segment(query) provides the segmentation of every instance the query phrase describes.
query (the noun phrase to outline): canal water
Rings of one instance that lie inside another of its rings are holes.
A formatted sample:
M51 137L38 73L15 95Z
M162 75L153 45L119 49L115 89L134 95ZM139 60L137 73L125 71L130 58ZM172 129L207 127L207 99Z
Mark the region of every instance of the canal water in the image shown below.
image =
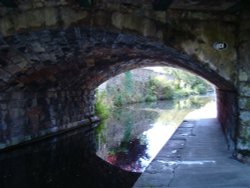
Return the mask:
M188 99L169 101L161 101L150 103L133 104L122 108L116 109L112 112L110 118L91 129L83 128L74 130L62 135L56 136L42 141L27 145L8 151L0 153L0 188L17 188L15 187L34 188L41 187L66 188L71 187L94 188L131 187L137 179L157 154L183 120L188 113L203 106L207 103L213 101L213 97L192 97Z

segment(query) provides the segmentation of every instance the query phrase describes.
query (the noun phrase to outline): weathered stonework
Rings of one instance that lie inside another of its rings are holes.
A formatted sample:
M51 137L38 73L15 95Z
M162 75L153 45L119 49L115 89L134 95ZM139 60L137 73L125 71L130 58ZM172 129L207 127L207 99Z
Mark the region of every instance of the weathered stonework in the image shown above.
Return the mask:
M87 117L94 120L94 89L100 84L113 76L128 70L141 67L158 65L175 67L184 69L194 73L206 79L215 85L218 92L219 118L231 145L237 144L236 150L250 150L248 125L250 77L249 55L250 39L249 11L243 12L241 1L229 1L225 4L214 1L210 2L200 2L195 5L187 2L175 1L162 7L150 0L137 1L127 0L99 0L89 4L78 1L62 0L58 1L40 0L32 0L30 1L15 1L11 4L0 4L0 105L1 109L0 118L0 140L2 148L55 131L66 128ZM228 45L225 50L216 51L213 47L214 42L224 42Z
M224 132L225 133L228 145L228 148L233 151L236 149L235 146L237 135L236 131L237 119L237 110L238 112L236 97L237 93L235 92L230 92L217 89L217 98L218 118L223 128Z
M89 123L91 121L90 117L94 116L93 103L94 96L91 96L90 93L79 89L75 90L63 90L59 91L55 89L50 89L46 91L33 92L15 91L9 93L7 92L1 93L0 107L0 149L33 139L53 133Z
M240 110L250 110L250 98L245 98L241 97L241 99L239 101L239 106Z
M238 149L240 153L246 153L246 151L250 151L250 98L249 100L250 94L250 77L248 76L250 73L250 56L249 52L250 44L250 35L249 33L250 29L249 18L249 14L245 12L241 13L241 18L238 36L239 36L238 42L239 62L238 86L239 94L239 121L238 136L237 149ZM242 160L249 161L246 158L241 156L240 159Z
M46 134L78 125L84 119L94 117L94 91L97 86L111 77L128 70L141 67L157 65L179 67L195 73L205 78L214 84L219 88L226 90L233 90L234 86L215 71L205 66L200 62L172 48L167 47L161 43L142 37L137 36L105 31L99 29L80 27L57 30L46 30L35 32L19 34L9 37L4 38L5 46L1 52L2 65L0 69L1 71L2 86L0 89L4 94L2 97L2 113L1 117L2 125L2 148L8 146L27 140L35 138ZM13 99L9 96L15 96ZM16 99L19 95L20 99Z

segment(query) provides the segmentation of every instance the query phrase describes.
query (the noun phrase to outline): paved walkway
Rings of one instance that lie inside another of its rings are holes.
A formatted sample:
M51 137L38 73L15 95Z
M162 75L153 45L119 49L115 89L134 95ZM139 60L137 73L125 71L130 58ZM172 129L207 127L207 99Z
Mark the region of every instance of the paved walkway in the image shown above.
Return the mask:
M149 166L134 185L134 188L152 188L160 187L163 188L167 187L176 188L250 188L250 167L239 162L232 158L232 154L228 151L225 139L221 129L216 119L214 118L205 119L183 121L183 123Z

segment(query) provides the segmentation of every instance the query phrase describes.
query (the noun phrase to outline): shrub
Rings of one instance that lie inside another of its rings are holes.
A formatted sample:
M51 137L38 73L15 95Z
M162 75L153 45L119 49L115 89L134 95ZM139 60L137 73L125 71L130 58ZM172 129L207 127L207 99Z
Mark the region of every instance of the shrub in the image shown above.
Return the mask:
M100 119L107 119L109 116L110 105L108 104L107 99L106 93L107 92L103 91L99 93L97 89L96 91L96 98L95 109L96 115L100 117Z
M157 97L155 95L151 95L150 94L146 95L146 96L144 100L147 102L152 102L157 100Z
M163 89L163 92L164 98L169 99L173 99L174 95L174 93L173 89L169 86L165 86Z
M202 84L199 84L195 86L194 89L195 90L197 94L205 94L209 91L207 91L207 87L206 86Z
M121 107L123 104L124 106L125 101L124 100L124 96L123 98L122 94L116 94L114 97L113 102L114 106Z

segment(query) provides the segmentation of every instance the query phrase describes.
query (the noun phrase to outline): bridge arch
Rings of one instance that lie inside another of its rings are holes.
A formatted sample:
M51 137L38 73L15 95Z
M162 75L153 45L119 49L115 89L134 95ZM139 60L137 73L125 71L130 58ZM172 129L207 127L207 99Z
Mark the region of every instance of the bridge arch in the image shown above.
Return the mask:
M219 108L219 117L229 140L236 142L236 150L244 155L249 154L250 148L250 131L249 124L250 120L249 67L249 7L247 2L242 0L234 1L213 1L209 2L197 1L197 3L177 1L167 1L169 2L146 0L141 1L131 0L114 0L76 1L65 0L55 1L42 1L33 0L29 1L0 1L0 101L1 105L0 122L0 148L4 148L30 139L76 126L83 123L80 119L90 119L94 115L93 102L94 94L93 90L95 83L99 83L106 78L117 73L119 68L118 63L126 69L126 62L138 62L134 65L142 64L146 62L163 63L168 66L174 66L186 69L203 77L216 85ZM217 43L226 44L227 49L217 50L212 47ZM105 30L107 35L102 39Z
M68 29L56 30L47 30L25 33L20 33L4 38L5 45L1 50L2 78L3 82L1 86L1 127L2 131L0 139L3 148L29 140L32 136L34 138L68 129L85 123L85 119L90 120L94 120L94 91L97 86L106 80L118 74L131 69L148 66L169 66L184 69L200 76L207 80L216 86L218 97L218 106L224 111L219 116L226 132L228 139L234 147L235 135L235 121L233 114L236 112L233 105L235 101L235 89L233 83L224 78L208 66L194 58L180 51L165 45L161 42L138 35L119 32L111 32L106 30L100 29L81 27L73 27Z

